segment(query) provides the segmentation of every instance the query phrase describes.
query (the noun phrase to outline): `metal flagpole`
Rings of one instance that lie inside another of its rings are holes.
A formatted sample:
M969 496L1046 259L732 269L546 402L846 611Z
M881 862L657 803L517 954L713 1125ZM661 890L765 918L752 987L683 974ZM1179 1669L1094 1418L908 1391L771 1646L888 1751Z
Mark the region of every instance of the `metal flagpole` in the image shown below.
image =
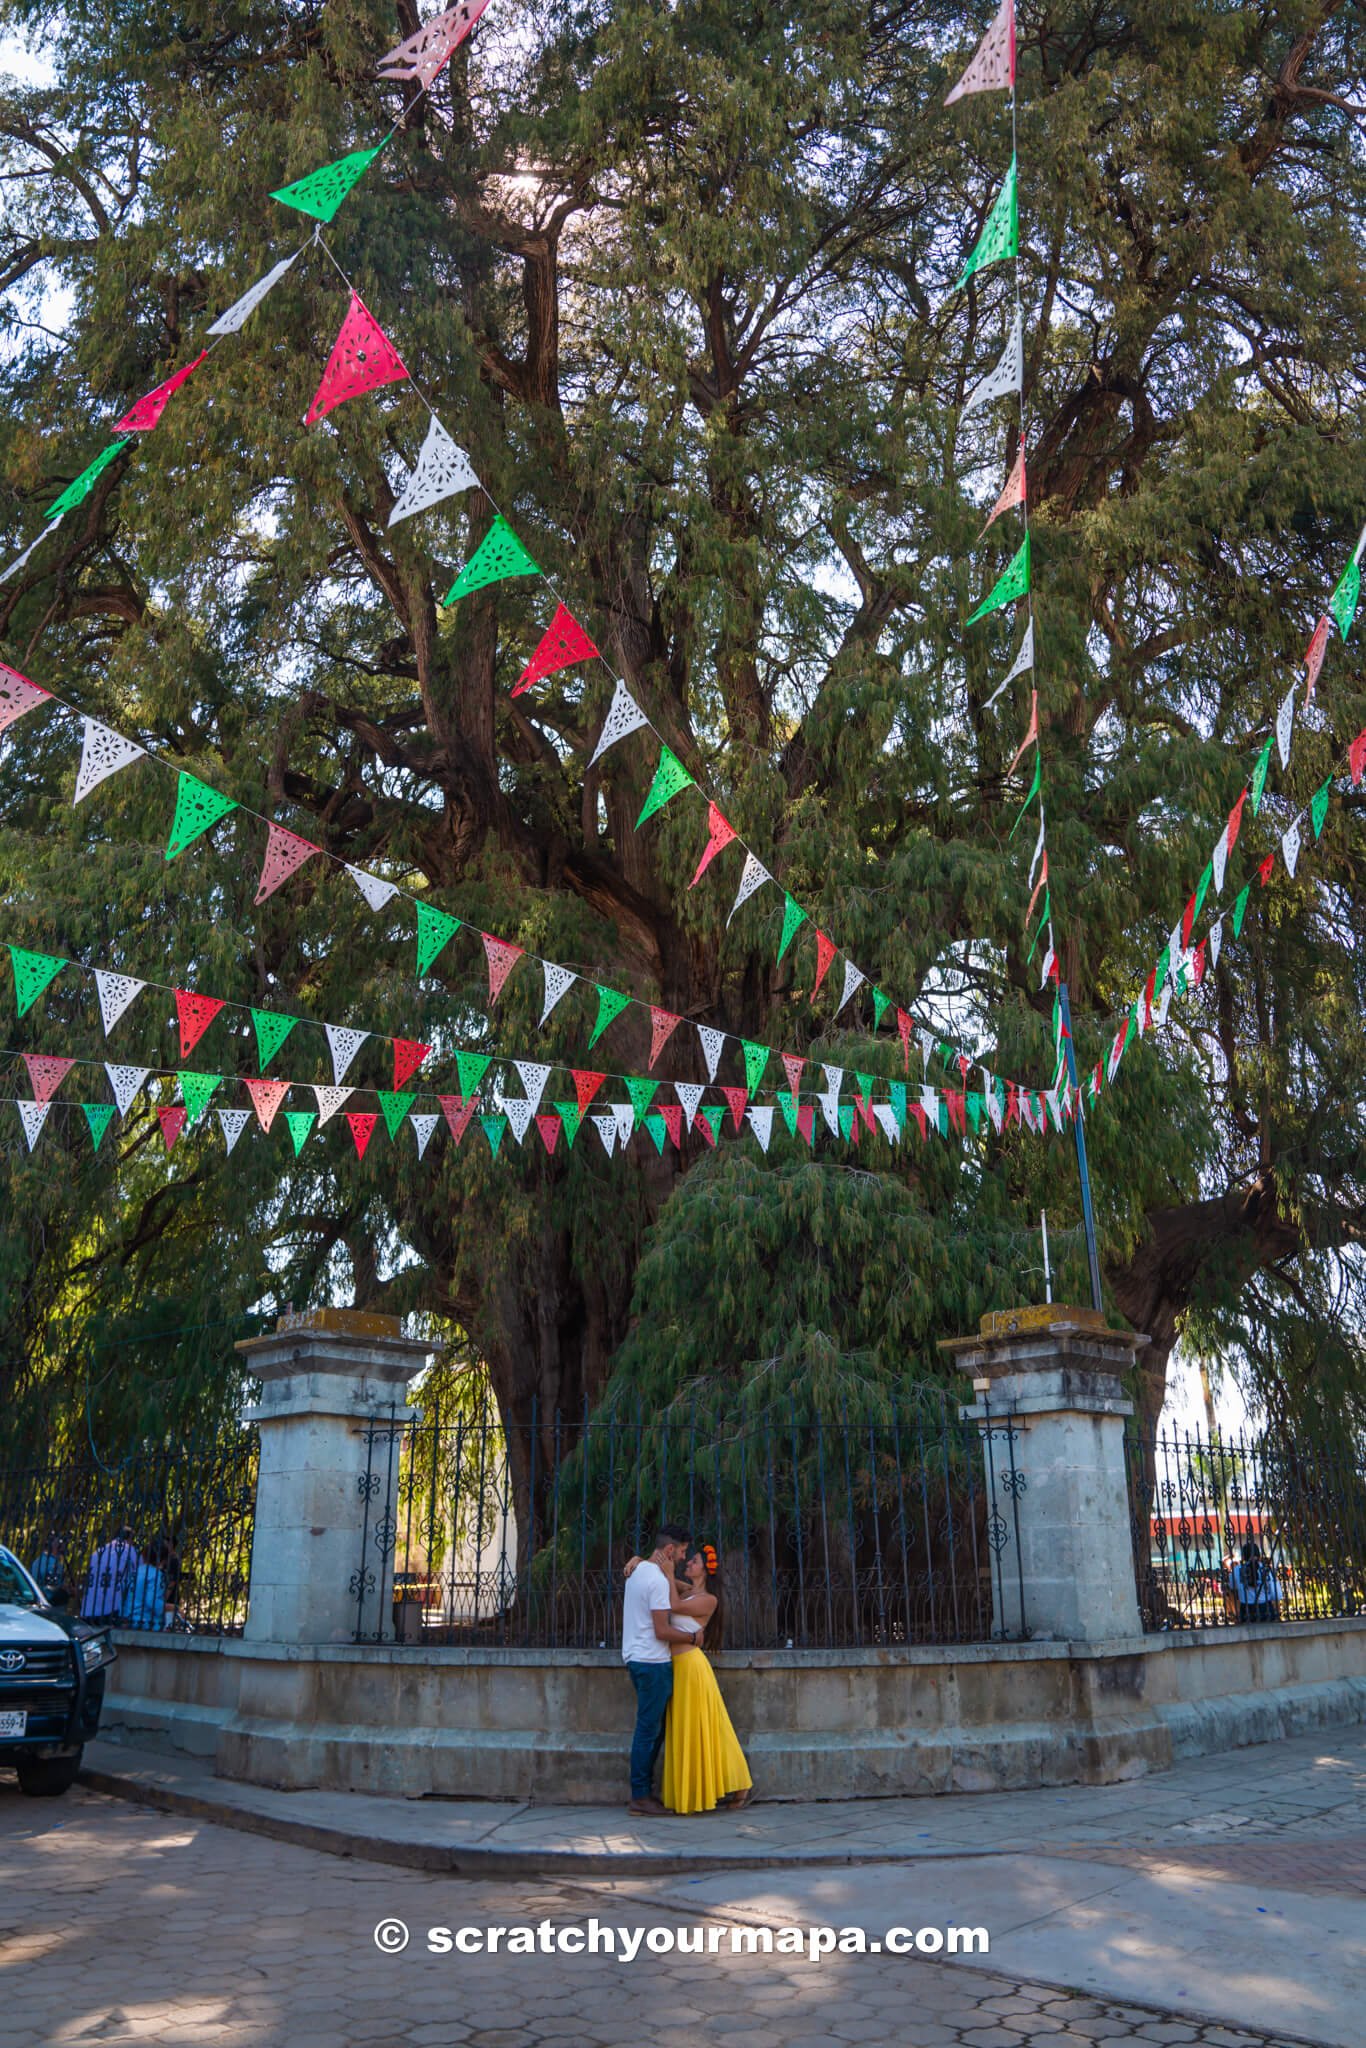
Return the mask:
M1059 1000L1065 1043L1068 1074L1073 1093L1074 1112L1073 1119L1080 1179L1083 1215L1093 1308L1102 1313L1103 1301L1084 1128L1084 1109L1077 1073L1067 984L1059 982Z

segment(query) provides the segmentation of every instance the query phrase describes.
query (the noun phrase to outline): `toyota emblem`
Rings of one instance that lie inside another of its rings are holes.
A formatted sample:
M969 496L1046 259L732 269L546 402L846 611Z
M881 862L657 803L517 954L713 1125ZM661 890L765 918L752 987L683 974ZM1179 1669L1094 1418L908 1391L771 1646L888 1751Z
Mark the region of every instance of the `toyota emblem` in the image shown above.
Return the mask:
M13 1649L0 1651L0 1670L9 1673L18 1672L24 1668L27 1662L25 1651Z

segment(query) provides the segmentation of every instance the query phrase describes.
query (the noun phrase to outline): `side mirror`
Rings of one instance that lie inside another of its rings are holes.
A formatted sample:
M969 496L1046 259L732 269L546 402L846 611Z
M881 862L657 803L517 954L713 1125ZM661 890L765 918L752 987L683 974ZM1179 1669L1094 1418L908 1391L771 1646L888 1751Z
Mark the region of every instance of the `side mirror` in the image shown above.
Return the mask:
M70 1594L68 1588L60 1587L51 1592L48 1596L48 1604L52 1607L58 1609L64 1609L70 1606Z

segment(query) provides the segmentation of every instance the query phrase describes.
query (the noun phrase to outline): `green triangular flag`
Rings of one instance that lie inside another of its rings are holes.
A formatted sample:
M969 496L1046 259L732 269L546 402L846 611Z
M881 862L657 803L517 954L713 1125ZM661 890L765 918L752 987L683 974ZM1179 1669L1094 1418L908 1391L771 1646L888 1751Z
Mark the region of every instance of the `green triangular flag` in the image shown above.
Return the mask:
M375 147L355 151L308 174L300 180L270 193L271 197L322 222L330 222L342 203L389 140L388 135Z
M1254 816L1259 810L1264 793L1274 740L1274 733L1268 737L1254 770L1251 783L1251 794Z
M284 1117L294 1149L294 1154L297 1158L316 1120L316 1112L286 1111Z
M576 1102L556 1101L553 1106L560 1117L567 1145L572 1149L580 1128L583 1113Z
M127 437L107 446L81 474L74 479L47 510L45 516L49 520L59 519L88 495L103 472L131 443L133 437Z
M726 1113L725 1105L709 1105L700 1109L699 1114L711 1130L714 1139L718 1139L722 1122Z
M644 1077L632 1076L626 1078L626 1087L636 1121L640 1121L645 1118L654 1096L658 1090L661 1082Z
M470 559L463 568L443 600L443 605L448 605L493 583L510 578L541 573L539 567L505 519L499 515Z
M646 1129L654 1142L657 1151L661 1156L667 1132L663 1117L657 1112L651 1111L644 1119Z
M856 1071L855 1076L857 1087L856 1091L865 1101L871 1098L873 1087L873 1078L869 1075Z
M1359 560L1353 559L1347 566L1329 601L1329 608L1344 641L1348 635L1359 605L1361 584L1361 568Z
M1042 756L1036 749L1036 765L1033 783L1008 837L1012 840L1035 797L1039 795L1041 790L1041 774Z
M1030 589L1030 538L1027 533L1018 550L988 594L970 615L965 624L971 625L992 612L1023 597Z
M975 1134L979 1131L984 1106L984 1097L978 1092L969 1091L965 1097L967 1117Z
M940 1134L946 1138L950 1135L950 1124L948 1104L945 1096L941 1092L937 1099L937 1127Z
M464 1101L468 1103L477 1091L490 1064L491 1056L459 1050L456 1054L460 1093Z
M841 1134L847 1142L852 1138L855 1111L853 1105L848 1103L841 1103L838 1108L837 1116Z
M907 1090L905 1082L891 1082L889 1086L889 1097L894 1119L899 1129L904 1128L907 1111Z
M779 1094L778 1100L782 1115L789 1134L795 1136L797 1129L797 1102L795 1093L788 1091Z
M417 978L421 979L427 974L439 953L461 927L459 919L419 899L416 906L417 930Z
M295 1017L253 1008L250 1013L255 1031L258 1048L258 1065L262 1072L288 1036L297 1021Z
M769 1048L763 1044L741 1039L745 1066L746 1086L750 1094L757 1092L767 1065L769 1054Z
M666 744L661 743L660 757L652 784L637 822L637 829L683 789L693 785L694 779Z
M1160 995L1168 974L1170 963L1170 948L1165 946L1156 963L1154 984L1153 991L1154 997Z
M953 289L958 290L982 267L1018 255L1018 203L1016 158L1012 157L1010 169L974 247L967 259Z
M10 944L9 949L14 974L17 1016L22 1017L38 997L67 963L66 959L25 950Z
M203 1115L212 1097L224 1079L223 1075L182 1070L179 1076L182 1098L191 1126L195 1125Z
M115 1107L111 1104L103 1104L81 1103L86 1118L95 1150L99 1149L100 1144L115 1114Z
M875 1033L880 1027L881 1021L887 1010L891 1005L891 1000L875 985L872 991L875 1017L874 1028Z
M416 1099L416 1093L403 1093L387 1090L378 1090L377 1095L389 1137L393 1139Z
M1331 795L1332 779L1331 774L1315 793L1311 802L1311 818L1315 839L1320 836L1326 817Z
M1192 920L1198 919L1202 907L1212 881L1212 859L1206 865L1199 879L1195 896L1195 907Z
M164 857L167 862L174 859L199 837L237 807L235 802L182 769L179 776L175 813Z
M629 996L609 987L594 984L598 999L598 1013L589 1044L590 1051L603 1033L630 1003Z
M785 894L782 934L777 958L780 962L792 939L806 918L806 913L790 894Z
M1250 893L1251 884L1247 884L1242 890L1235 903L1233 914L1233 931L1236 939L1240 935Z
M491 1154L496 1160L507 1125L506 1115L481 1113L479 1121L488 1142Z

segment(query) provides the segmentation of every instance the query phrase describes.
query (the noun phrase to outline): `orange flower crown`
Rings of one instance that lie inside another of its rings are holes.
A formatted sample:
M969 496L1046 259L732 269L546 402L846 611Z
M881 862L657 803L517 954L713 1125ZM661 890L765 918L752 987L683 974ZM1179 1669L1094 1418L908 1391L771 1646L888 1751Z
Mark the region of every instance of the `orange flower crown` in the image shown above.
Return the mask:
M713 1574L718 1570L719 1562L718 1554L715 1548L709 1544L701 1544L699 1548L705 1562L709 1574Z

